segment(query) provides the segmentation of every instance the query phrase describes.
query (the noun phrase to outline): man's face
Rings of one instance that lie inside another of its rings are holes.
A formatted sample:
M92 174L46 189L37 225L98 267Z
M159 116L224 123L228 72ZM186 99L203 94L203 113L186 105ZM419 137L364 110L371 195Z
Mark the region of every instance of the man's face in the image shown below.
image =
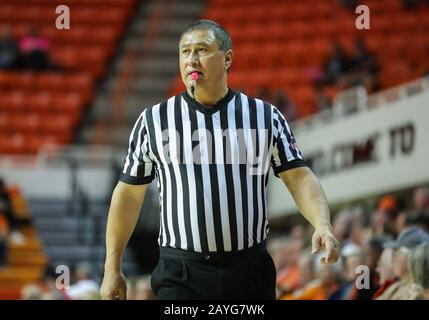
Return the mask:
M179 44L179 57L181 76L187 88L191 86L193 82L190 75L191 72L196 71L199 73L199 78L196 82L197 86L208 87L221 82L226 73L227 68L231 65L232 53L231 49L226 52L220 50L214 36L213 32L209 30L195 30L185 34Z
M409 272L408 269L407 263L407 259L409 251L410 250L404 247L402 247L393 251L393 260L394 272L396 276L403 278L407 276Z
M352 281L359 275L356 271L358 266L363 265L364 265L364 261L363 258L364 257L359 254L353 254L344 259L344 276L348 281Z
M428 190L423 188L420 188L416 190L413 195L414 205L417 210L420 210L425 208L429 206L429 194Z
M389 248L387 248L383 250L383 251L378 262L376 270L378 273L380 277L380 283L382 284L388 280L393 279L395 276L392 265L393 261L392 258L393 250Z

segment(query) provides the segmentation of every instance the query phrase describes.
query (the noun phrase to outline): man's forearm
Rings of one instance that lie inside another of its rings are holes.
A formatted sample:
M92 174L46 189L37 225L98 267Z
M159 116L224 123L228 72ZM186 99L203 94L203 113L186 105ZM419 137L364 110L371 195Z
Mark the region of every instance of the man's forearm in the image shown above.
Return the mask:
M144 193L141 200L135 197L125 188L120 185L117 185L113 193L108 218L106 234L106 258L105 267L106 271L116 272L121 270L121 262L123 253L127 244L136 225L142 205Z
M286 178L282 177L285 184L288 178L289 183L286 184L299 209L303 215L316 229L323 228L331 228L330 218L330 214L327 200L324 192L317 178L309 168L298 168L297 171L299 176L292 179L290 177Z

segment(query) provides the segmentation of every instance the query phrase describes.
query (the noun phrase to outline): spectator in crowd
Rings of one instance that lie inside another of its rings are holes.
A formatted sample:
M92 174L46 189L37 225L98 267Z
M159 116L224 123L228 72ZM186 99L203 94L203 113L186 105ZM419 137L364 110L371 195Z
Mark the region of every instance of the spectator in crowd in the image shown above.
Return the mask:
M350 239L352 230L352 213L350 208L344 208L336 213L334 216L333 221L333 232L336 238L343 244L345 244Z
M377 272L377 265L380 260L383 250L384 250L383 245L388 239L384 237L372 237L364 244L363 248L365 263L366 266L368 266L370 273L370 288L364 293L366 294L365 299L370 300L374 295L377 291L380 285L380 280L379 276Z
M331 109L332 105L332 102L328 96L324 93L323 88L320 84L316 84L314 88L315 90L315 102L317 111L320 112L326 110Z
M263 86L259 88L257 95L261 100L266 101L270 103L272 103L272 96L268 87L267 86Z
M8 228L6 219L4 215L0 212L0 269L1 269L6 266L7 262L8 253L7 238Z
M296 108L294 104L283 90L280 89L276 91L276 92L274 100L274 104L281 112L284 115L288 122L291 122L297 119L297 113Z
M281 242L280 242L279 238L274 237L270 237L269 241L267 243L267 250L270 254L273 260L275 266L276 272L277 275L279 271L284 265L284 255L283 253L284 249ZM278 276L276 279L276 298L278 298L283 294L281 290L279 288L277 284L278 280Z
M49 53L50 45L49 40L45 37L39 35L37 29L33 28L30 34L22 38L19 42L19 46L20 54L23 60L23 67L27 69L38 70L45 70L49 69L50 65Z
M368 92L372 92L378 88L377 74L378 72L378 63L375 55L368 50L363 40L357 37L354 41L354 46L353 53L349 61L349 66L348 70L341 75L347 87L354 87L362 85L366 88Z
M20 229L22 226L31 224L31 220L24 218L20 218L16 217L12 204L9 193L7 189L6 184L0 176L0 213L6 220L5 224L8 226L7 231L7 236L12 242L17 243L21 243L25 241L25 237L22 233Z
M402 203L395 198L394 196L390 195L386 195L379 200L377 208L373 216L372 223L373 231L374 235L380 236L385 235L394 238L398 235L398 228L402 228L402 226L398 226L398 215L402 212L403 208Z
M357 38L354 42L354 47L352 55L348 56L345 51L339 43L334 43L332 54L326 61L324 65L323 77L320 80L316 81L316 85L326 84L335 85L343 90L351 87L364 86L369 93L379 89L378 72L378 63L375 55L368 50L363 39ZM321 99L321 102L326 103L326 99ZM323 94L319 96L323 98Z
M154 300L155 296L151 288L150 283L151 276L150 275L146 275L146 276L141 277L136 281L135 286L135 292L134 299L137 300Z
M342 46L338 42L333 45L331 56L325 61L324 67L324 73L323 82L329 84L335 84L339 80L340 76L346 72L350 67L350 60L347 55Z
M408 261L407 261L410 250L422 243L429 243L429 235L419 228L414 227L410 227L401 232L395 241L385 242L384 247L393 249L393 266L395 275L400 279L388 288L376 299L383 300L412 300L421 299L421 292L417 290L411 273L408 267Z
M65 294L66 285L70 284L65 279L57 284L57 279L60 274L55 272L55 268L49 263L46 268L44 273L43 282L39 287L41 290L41 300L67 300L70 298Z
M358 0L338 0L338 3L347 9L351 10L354 14L356 8L359 4Z
M369 289L364 286L362 288L357 286L357 277L361 275L361 270L357 267L366 265L365 262L365 253L362 247L351 242L344 246L342 251L343 271L343 279L346 281L342 284L341 295L338 297L343 300L370 300L375 291L374 281L371 278L371 273L368 275L370 276L368 284L369 284Z
M365 210L362 207L356 206L342 209L334 216L333 225L334 235L339 238L342 243L345 244L351 241L352 242L359 245L363 245L369 236L370 232L370 227L369 218Z
M409 227L416 227L420 228L426 232L429 233L429 210L425 209L427 210L421 211L410 211L404 218L401 231Z
M428 217L427 212L423 211L407 210L400 210L395 219L395 228L396 234L399 234L405 230L405 229L413 227L417 227L427 231L429 221L427 221Z
M420 286L422 292L418 292L419 289L415 290L420 294L418 296L427 300L429 300L429 243L427 242L419 245L412 249L408 256L408 269L410 270L413 280L416 285Z
M368 73L374 74L378 68L376 60L374 55L369 50L366 46L364 41L357 37L354 41L354 46L353 55L350 62L350 67L354 69L359 69L364 71Z
M429 209L429 187L427 186L423 186L415 189L413 193L413 202L415 210L420 211L424 211L425 209Z
M368 211L361 206L355 206L350 209L351 211L351 226L350 241L354 243L359 245L364 246L369 239L371 235L371 231L370 218Z
M282 296L280 300L339 300L342 295L342 283L340 271L340 262L330 265L322 264L320 263L321 255L319 254L312 259L313 265L313 270L315 270L315 277L313 281L308 282L302 287L289 294Z
M10 27L7 26L0 30L0 70L12 70L18 68L19 56L19 52L18 47L11 37Z
M299 280L299 287L301 288L305 286L305 284L310 282L314 280L315 278L314 263L312 255L308 252L311 252L311 248L310 250L306 251L303 252L300 256L298 260Z
M417 7L422 4L423 1L421 0L402 0L402 4L404 9L409 10L415 9Z
M287 293L290 293L294 290L299 286L299 277L298 262L298 258L303 249L303 243L302 239L298 239L289 239L286 245L285 250L283 253L285 255L284 259L284 265L277 274L277 287L280 292L280 295L283 295Z
M131 278L126 279L127 286L126 284L127 292L127 300L136 300L135 297L136 292L135 288L136 282L137 281L135 278Z
M24 286L21 290L21 300L42 300L42 291L38 285L33 283L32 283Z
M384 248L379 260L378 261L376 269L379 277L379 287L371 299L376 299L384 293L391 285L399 280L395 275L393 267L393 248Z
M75 271L75 283L69 286L71 287L65 290L66 295L73 300L89 300L100 299L99 292L100 288L98 283L92 279L91 271L91 267L87 262L82 262L77 265Z

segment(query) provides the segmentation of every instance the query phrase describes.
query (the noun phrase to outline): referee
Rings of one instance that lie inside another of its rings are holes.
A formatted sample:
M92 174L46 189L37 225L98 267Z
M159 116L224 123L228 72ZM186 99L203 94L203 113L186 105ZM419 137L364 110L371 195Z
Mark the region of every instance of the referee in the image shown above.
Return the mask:
M275 299L275 266L266 249L265 241L269 228L267 216L266 190L270 168L286 185L303 215L316 228L312 240L312 253L324 247L327 251L321 263L335 263L338 257L339 245L333 234L326 197L317 179L307 166L286 120L275 106L230 89L227 83L227 75L233 60L232 43L229 33L217 23L207 20L199 20L190 25L182 34L179 44L179 56L181 76L187 91L143 110L130 135L128 152L120 179L113 193L107 225L105 270L101 293L103 299L126 299L126 281L122 273L121 263L123 252L136 224L148 184L156 178L160 196L160 226L159 233L160 259L152 274L151 286L158 299Z

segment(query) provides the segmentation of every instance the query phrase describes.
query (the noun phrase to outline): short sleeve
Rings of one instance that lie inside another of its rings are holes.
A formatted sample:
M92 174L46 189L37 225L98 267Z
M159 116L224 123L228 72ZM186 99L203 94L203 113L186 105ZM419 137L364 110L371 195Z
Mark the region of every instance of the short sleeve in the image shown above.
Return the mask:
M145 115L146 111L145 109L137 120L131 132L129 139L128 152L126 156L122 172L119 179L121 181L130 184L141 185L150 183L155 177L155 164L149 156L149 137Z
M273 136L274 140L273 151L271 157L271 164L275 176L279 177L279 173L283 172L283 171L298 167L305 167L307 165L299 148L296 139L285 118L277 108L273 107Z

